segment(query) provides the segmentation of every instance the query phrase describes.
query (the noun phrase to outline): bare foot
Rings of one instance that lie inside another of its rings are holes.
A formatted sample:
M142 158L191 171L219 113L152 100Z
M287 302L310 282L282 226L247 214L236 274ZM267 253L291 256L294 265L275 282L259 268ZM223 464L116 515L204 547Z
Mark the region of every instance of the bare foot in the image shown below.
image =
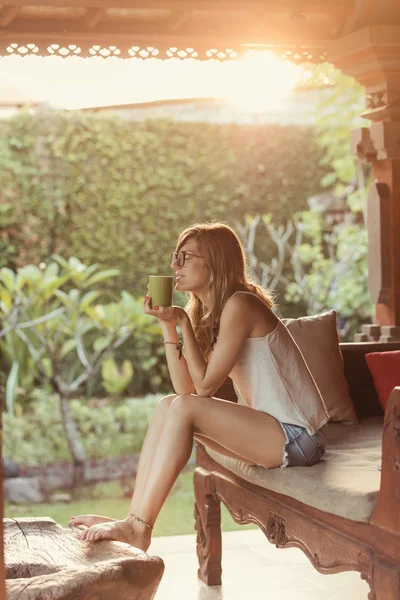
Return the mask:
M91 542L97 541L102 539L106 539L123 542L127 543L146 552L150 545L151 539L151 531L147 528L137 524L137 521L130 517L120 521L116 521L94 525L79 533L78 539Z
M91 526L107 522L116 521L116 520L108 517L96 515L88 514L90 515L79 515L75 517L71 517L70 520L71 525L83 525L87 527L91 527Z

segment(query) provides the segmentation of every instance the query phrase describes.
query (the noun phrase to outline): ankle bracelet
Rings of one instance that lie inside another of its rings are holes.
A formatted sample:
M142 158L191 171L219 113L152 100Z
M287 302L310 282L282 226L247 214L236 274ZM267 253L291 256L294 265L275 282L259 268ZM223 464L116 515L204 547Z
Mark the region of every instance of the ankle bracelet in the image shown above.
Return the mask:
M153 526L151 524L137 516L133 513L129 512L128 515L129 516L140 522L145 525L152 530L153 528Z

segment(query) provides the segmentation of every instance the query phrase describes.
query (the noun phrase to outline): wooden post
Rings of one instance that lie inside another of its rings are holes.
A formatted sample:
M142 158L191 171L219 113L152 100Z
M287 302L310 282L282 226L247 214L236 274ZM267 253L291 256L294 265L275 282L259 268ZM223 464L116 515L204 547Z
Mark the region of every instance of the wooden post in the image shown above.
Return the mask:
M5 583L5 571L4 550L4 546L3 539L4 541L3 530L3 482L2 459L2 443L3 439L2 418L2 410L1 395L0 398L0 598L6 598Z
M328 59L345 73L353 76L365 87L367 109L362 116L372 121L371 129L366 128L353 132L352 139L353 150L359 158L372 164L373 182L369 193L367 211L369 255L369 288L372 300L376 306L376 324L363 326L355 341L379 341L383 342L400 340L400 25L374 25L358 30L331 43Z

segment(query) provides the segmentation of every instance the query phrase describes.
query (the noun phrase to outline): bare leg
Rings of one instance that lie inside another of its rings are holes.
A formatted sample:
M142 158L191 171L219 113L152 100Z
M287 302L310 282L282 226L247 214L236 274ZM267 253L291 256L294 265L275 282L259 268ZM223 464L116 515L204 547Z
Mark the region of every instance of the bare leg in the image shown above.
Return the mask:
M167 412L170 407L172 402L177 396L175 393L164 397L159 401L153 414L150 423L140 454L137 473L132 497L130 505L129 512L134 513L138 508L138 503L144 491L153 460L157 450L158 445L162 436L162 432L167 421Z
M171 403L177 396L173 394L164 397L158 402L151 418L144 442L141 450L139 460L132 499L130 505L129 512L135 512L137 501L143 492L153 456L157 445L160 439L161 432L166 421L166 413ZM81 515L69 518L72 525L84 525L88 527L101 523L116 521L116 519L104 516L89 514L91 515Z
M229 450L220 444L216 442L208 437L200 434L195 434L194 438L205 446L223 455L245 463L253 466L255 465L254 461L248 460L244 458Z
M191 395L178 397L170 404L165 424L151 462L144 489L135 503L135 510L140 517L152 525L155 521L178 475L186 464L191 454L194 434L204 435L235 454L251 464L259 464L269 468L279 467L282 462L282 450L286 439L281 427L274 417L250 408L213 398L202 398ZM152 539L149 528L130 517L123 521L93 526L81 534L81 539L92 541L100 539L111 539L127 542L146 551Z

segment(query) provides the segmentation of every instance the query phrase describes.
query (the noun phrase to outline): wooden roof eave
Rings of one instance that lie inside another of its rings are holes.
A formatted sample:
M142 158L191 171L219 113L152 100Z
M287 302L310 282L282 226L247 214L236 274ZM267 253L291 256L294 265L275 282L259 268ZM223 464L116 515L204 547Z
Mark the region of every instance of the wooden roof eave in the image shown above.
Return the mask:
M249 0L245 3L238 0L83 0L6 0L7 4L0 9L0 53L4 55L11 54L36 54L40 55L57 54L63 48L63 55L91 56L99 52L92 47L101 47L104 55L132 56L168 58L175 56L203 59L214 58L221 60L242 56L250 48L272 49L295 60L323 60L325 46L336 30L341 27L349 6L348 0L303 0L302 10L307 16L295 10L298 3L293 0Z

